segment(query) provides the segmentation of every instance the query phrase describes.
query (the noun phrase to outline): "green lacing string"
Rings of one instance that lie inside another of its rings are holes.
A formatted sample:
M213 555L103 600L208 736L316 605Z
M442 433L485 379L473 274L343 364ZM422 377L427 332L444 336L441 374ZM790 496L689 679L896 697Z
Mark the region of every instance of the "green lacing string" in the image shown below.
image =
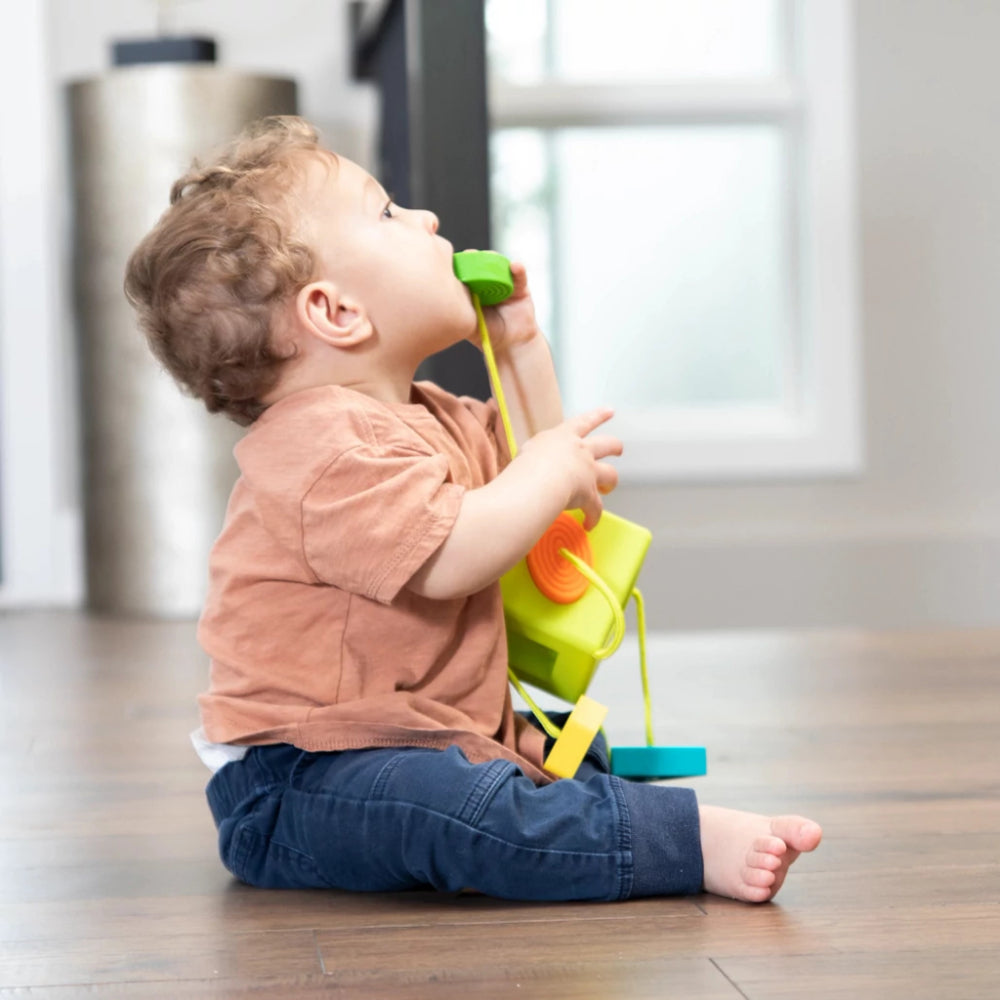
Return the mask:
M504 429L511 458L515 457L517 453L517 444L513 431L503 389L500 381L499 374L491 342L478 295L472 293L472 299L477 317L484 355L487 368Z
M512 670L508 666L508 674L510 681L527 705L547 735L554 739L558 739L562 731L551 720L532 698Z
M484 357L512 460L517 454L517 445L489 334L478 295L473 293L472 298L482 342ZM563 547L559 552L573 564L604 597L612 611L613 625L610 642L593 654L595 659L605 659L619 648L625 633L625 612L606 583L593 568ZM640 591L635 587L631 593L636 602L640 662L645 708L647 743L653 745L651 705L646 660L644 603ZM527 692L512 670L508 668L509 679L547 734L556 740L561 733Z
M652 715L652 702L648 676L648 666L644 601L641 591L636 587L630 592L636 606L639 660L643 696L646 742L648 747L655 744ZM529 694L512 670L508 667L508 675L511 682L547 734L555 740L561 735L561 730L554 725ZM604 659L617 649L621 642L624 631L624 616L619 608L619 613L616 617L616 633L618 626L618 618L621 617L621 634L617 634L609 646L595 654L596 659ZM561 550L566 557L576 561L575 556L565 550ZM577 567L582 572L591 568L583 564ZM594 585L607 587L598 576L599 583Z
M507 405L479 296L472 292L472 301L475 309L485 362L503 426L510 455L512 459L517 455L517 443L514 435ZM529 694L513 671L508 666L508 676L511 683L528 706L546 734L553 739L558 739L562 732L549 718Z
M595 659L604 659L611 655L618 649L625 633L625 618L623 609L604 580L592 567L566 548L560 548L558 553L572 563L576 568L604 597L612 611L613 619L612 637L609 643L592 654Z
M635 601L636 607L640 666L643 694L645 719L646 739L648 746L653 746L655 742L653 732L651 699L649 685L647 664L645 614L643 597L639 589L634 587L631 595Z

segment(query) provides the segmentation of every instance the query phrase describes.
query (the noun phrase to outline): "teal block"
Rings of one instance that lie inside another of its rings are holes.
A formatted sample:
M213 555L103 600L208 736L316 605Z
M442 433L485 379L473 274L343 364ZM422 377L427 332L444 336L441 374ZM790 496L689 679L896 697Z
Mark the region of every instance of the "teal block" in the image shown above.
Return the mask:
M707 773L707 753L704 747L637 746L633 747L613 747L611 753L611 774L636 780L652 780L664 778L700 776Z

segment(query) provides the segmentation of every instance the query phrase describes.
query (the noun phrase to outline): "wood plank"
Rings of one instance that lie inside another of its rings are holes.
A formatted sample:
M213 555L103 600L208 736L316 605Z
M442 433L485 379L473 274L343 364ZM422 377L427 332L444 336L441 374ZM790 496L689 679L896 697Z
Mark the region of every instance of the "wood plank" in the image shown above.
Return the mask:
M593 967L570 963L525 971L524 975L514 975L507 969L495 978L481 979L412 976L410 982L396 982L373 993L371 984L345 985L328 976L269 977L254 979L175 980L147 982L99 983L87 987L86 996L101 1000L172 1000L230 1000L234 997L252 997L256 1000L319 1000L335 996L341 1000L371 1000L385 996L397 1000L466 1000L478 997L494 1000L504 994L524 1000L661 1000L664 996L697 997L706 1000L738 1000L743 996L714 963L704 960L649 960L640 963ZM82 994L79 985L32 988L30 992L0 989L0 999L29 996L35 1000L73 1000Z
M715 982L715 995L740 996L709 961L697 962L689 954L682 957L655 957L676 934L690 939L698 935L691 928L706 921L662 919L618 920L611 914L586 923L554 921L541 926L517 922L475 926L459 923L434 927L416 925L396 929L389 947L380 927L335 932L317 931L317 941L326 974L339 986L364 987L376 994L393 995L398 985L478 982L492 985L494 995L512 992L525 982L562 982L565 996L601 995L597 982L611 970L616 971L613 990L626 989L634 974L643 986L651 980L669 983L672 975L698 980L701 987Z
M618 905L566 903L523 903L426 891L398 894L358 894L332 891L271 891L254 889L229 881L216 887L210 885L203 896L123 897L113 898L101 895L85 900L58 900L0 905L0 922L4 940L13 942L68 938L84 926L95 936L122 939L139 928L153 940L185 933L212 935L223 931L244 934L311 929L337 931L375 928L393 932L414 927L441 928L463 925L472 927L512 924L528 927L535 934L550 923L580 924L582 935L612 917L619 921L652 920L665 926L704 919L701 897L674 899L645 899Z
M204 935L182 934L154 938L136 927L132 933L115 937L91 936L91 929L83 926L73 937L47 936L44 941L0 941L0 983L10 987L26 987L111 982L166 982L189 979L231 979L251 982L255 977L292 976L322 972L312 931L269 931L247 934Z
M871 997L880 1000L942 1000L945 996L967 1000L995 1000L1000 982L1000 952L996 948L980 950L958 946L953 948L937 948L927 952L907 953L905 963L894 953L853 952L831 955L782 956L729 958L718 961L719 968L740 985L745 995L756 1000L851 1000Z
M775 906L753 908L720 900L702 920L665 921L648 917L621 921L612 914L584 925L556 922L545 925L543 947L538 947L539 930L519 923L489 926L485 937L481 929L456 923L447 927L447 939L455 954L449 959L451 969L552 964L562 948L578 956L581 933L586 933L587 954L576 959L581 962L640 961L651 956L719 959L735 956L831 954L846 951L907 953L957 947L986 949L1000 940L1000 906L993 904L957 904L946 906L921 906L906 910L863 910L842 915L828 909L792 911ZM437 968L435 941L441 940L442 926L395 927L392 950L386 949L377 927L340 931L317 931L317 942L327 971L343 982L371 981L405 975L407 969Z

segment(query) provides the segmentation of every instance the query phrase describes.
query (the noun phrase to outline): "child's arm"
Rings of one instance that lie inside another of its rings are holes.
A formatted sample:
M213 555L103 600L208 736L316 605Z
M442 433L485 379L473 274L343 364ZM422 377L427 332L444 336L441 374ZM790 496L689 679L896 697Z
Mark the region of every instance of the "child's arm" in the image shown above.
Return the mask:
M562 403L552 357L548 345L537 325L524 264L512 262L511 271L514 287L512 294L498 306L485 308L484 312L516 440L520 445L541 431L555 426L563 421ZM477 346L481 346L478 332L472 337Z
M562 509L579 508L584 512L584 527L589 529L597 523L602 509L601 494L610 492L617 483L617 471L602 459L621 453L622 443L612 435L588 435L611 417L613 412L603 408L567 420L528 439L517 456L496 479L482 487L466 492L453 528L446 540L409 582L409 589L423 596L441 600L459 598L475 593L492 583L524 557Z

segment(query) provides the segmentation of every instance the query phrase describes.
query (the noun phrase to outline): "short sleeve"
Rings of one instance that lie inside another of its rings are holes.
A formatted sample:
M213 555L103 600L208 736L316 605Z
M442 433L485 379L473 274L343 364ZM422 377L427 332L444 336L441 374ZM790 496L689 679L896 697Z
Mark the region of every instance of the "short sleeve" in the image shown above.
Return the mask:
M505 431L496 400L492 397L485 402L474 397L462 396L458 400L472 415L489 436L494 447L499 471L503 470L511 461L510 450Z
M448 461L443 455L417 452L398 447L381 448L365 444L344 452L326 468L304 497L302 508L303 555L318 581L389 604L412 576L437 549L451 531L461 504L464 488L449 481Z

